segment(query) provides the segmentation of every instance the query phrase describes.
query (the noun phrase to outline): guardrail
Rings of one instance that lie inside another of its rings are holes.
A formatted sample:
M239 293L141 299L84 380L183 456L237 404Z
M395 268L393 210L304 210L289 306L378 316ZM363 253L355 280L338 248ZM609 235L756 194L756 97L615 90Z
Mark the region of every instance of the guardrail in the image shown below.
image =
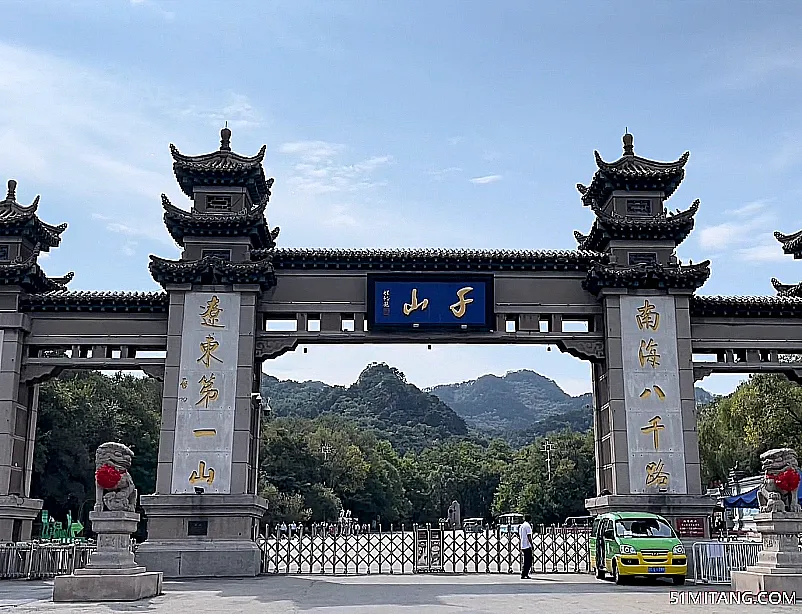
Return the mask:
M762 548L762 543L751 541L711 541L709 542L697 542L693 544L694 583L715 584L731 584L731 571L741 571L756 564L758 555Z
M31 580L51 578L60 575L69 575L76 569L85 567L89 559L90 554L95 550L95 544L63 543L33 543L0 544L0 579L27 579Z

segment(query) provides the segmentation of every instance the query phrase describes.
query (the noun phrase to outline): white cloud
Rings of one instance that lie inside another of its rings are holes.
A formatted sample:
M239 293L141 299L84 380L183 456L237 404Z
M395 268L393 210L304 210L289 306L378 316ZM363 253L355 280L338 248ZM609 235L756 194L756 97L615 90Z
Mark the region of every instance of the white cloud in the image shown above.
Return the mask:
M755 238L765 236L769 229L774 217L767 209L767 203L763 201L755 201L724 212L724 217L737 218L714 225L700 228L697 235L700 246L704 249L718 251L743 249L744 245L753 242Z
M483 185L493 183L498 181L502 179L502 175L493 174L495 175L490 175L478 177L470 179L470 182L476 185Z
M771 233L763 233L758 238L758 244L737 250L736 255L740 260L758 263L787 263L789 258L782 250L781 245Z
M313 163L331 160L340 155L345 151L345 146L341 144L330 143L323 141L296 141L282 144L279 148L280 153L296 156L303 160Z
M200 120L208 125L219 129L226 124L232 129L244 128L253 129L263 125L263 119L260 114L250 102L247 96L237 93L229 92L222 108L205 108L195 105L191 105L178 111L176 115L183 119Z
M371 178L376 172L392 163L393 159L390 155L373 156L364 160L344 165L342 159L348 150L345 145L320 141L296 141L282 144L279 148L279 152L299 159L292 168L294 172L285 181L293 192L305 194L309 196L344 192L352 193L383 185L383 181L377 181Z
M159 3L154 0L129 0L131 5L137 7L144 7L149 9L160 15L162 17L167 20L173 20L176 15L174 11L164 9Z
M463 169L459 167L448 167L446 168L427 172L431 177L436 180L443 180L446 176L458 173L461 173Z
M67 60L0 41L0 108L0 131L3 135L3 146L0 150L0 166L8 176L19 180L20 191L42 193L42 213L45 219L51 218L53 209L58 208L56 217L69 220L73 211L81 215L94 209L102 213L93 219L115 223L108 230L129 236L158 241L175 247L163 226L160 193L168 193L178 204L184 199L171 172L170 156L166 146L167 136L179 130L189 132L204 120L209 123L227 117L232 121L254 121L257 114L243 95L232 94L217 103L209 102L202 112L186 104L193 94L176 93L152 84L114 78Z

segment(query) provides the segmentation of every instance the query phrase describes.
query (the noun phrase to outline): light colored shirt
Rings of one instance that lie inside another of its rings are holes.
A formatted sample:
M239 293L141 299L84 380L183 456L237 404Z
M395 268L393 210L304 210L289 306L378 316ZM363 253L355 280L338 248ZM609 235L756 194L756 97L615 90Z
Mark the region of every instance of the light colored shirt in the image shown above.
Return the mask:
M528 522L524 521L519 527L520 547L522 550L531 547L530 539L532 534L532 527Z

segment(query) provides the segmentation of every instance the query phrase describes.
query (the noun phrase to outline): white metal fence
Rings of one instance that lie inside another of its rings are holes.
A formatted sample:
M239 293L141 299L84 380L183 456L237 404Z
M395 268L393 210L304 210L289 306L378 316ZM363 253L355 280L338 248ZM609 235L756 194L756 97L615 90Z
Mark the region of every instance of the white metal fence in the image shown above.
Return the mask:
M753 541L718 541L714 542L694 542L692 555L694 567L694 582L709 584L731 584L731 571L741 571L756 564L759 552L762 548L762 543Z
M437 572L452 573L520 573L522 560L517 531L500 533L496 530L469 531L415 526L410 530L402 526L396 530L347 535L311 534L302 527L295 535L278 537L270 530L258 540L262 553L262 574L395 574ZM589 571L589 530L585 528L541 526L534 531L533 573L581 573Z
M76 569L85 567L89 559L89 555L96 547L92 544L66 543L32 543L0 544L0 579L43 579L61 575L69 575Z

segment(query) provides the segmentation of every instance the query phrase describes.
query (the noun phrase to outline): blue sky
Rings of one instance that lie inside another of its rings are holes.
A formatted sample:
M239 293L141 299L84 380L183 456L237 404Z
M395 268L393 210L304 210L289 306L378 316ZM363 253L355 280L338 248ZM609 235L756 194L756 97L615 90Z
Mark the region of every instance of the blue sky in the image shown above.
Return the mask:
M593 219L573 186L591 180L594 148L610 161L619 158L624 127L634 134L636 154L669 161L690 150L686 180L668 203L675 210L702 199L695 231L678 250L682 261L712 259L712 274L700 294L772 295L771 276L790 283L802 279L802 264L782 255L770 232L802 228L802 97L802 5L796 2L487 2L469 1L403 2L135 0L6 0L0 44L0 166L4 179L17 178L19 201L28 202L41 193L40 214L46 222L69 222L62 244L41 262L52 276L76 270L72 290L156 290L147 270L148 254L174 258L179 254L162 224L159 194L165 191L176 205L190 207L172 177L168 143L191 155L216 149L224 120L233 128L233 149L248 155L267 144L266 172L276 179L267 219L281 228L281 247L429 247L574 249L573 229L587 232ZM419 386L469 379L483 373L532 367L576 394L590 389L588 365L542 347L362 347L317 347L287 355L268 366L276 376L350 384L368 361L382 360L399 367ZM730 392L738 378L713 376L702 383L715 392Z

